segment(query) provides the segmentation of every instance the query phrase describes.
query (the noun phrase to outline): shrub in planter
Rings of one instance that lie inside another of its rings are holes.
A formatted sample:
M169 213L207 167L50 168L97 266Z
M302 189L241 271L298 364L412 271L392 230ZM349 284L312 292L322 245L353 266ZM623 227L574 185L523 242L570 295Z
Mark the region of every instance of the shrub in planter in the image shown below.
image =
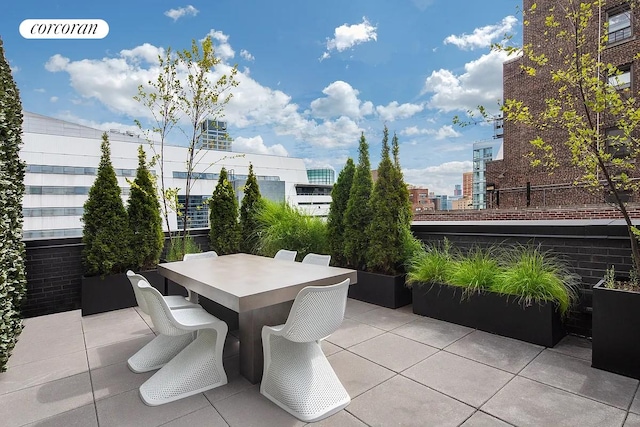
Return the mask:
M240 209L240 231L241 235L240 242L240 248L243 253L254 253L256 249L258 236L257 232L259 223L258 219L258 215L263 203L260 192L258 183L254 173L252 164L250 164L248 177L244 187L244 195Z
M285 202L276 202L265 200L258 214L258 236L257 253L263 256L273 257L279 249L297 250L297 257L300 261L308 253L326 254L328 250L327 227L325 222L320 218L306 215Z
M147 166L145 153L141 145L138 150L138 165L136 177L132 184L127 209L128 222L131 233L131 247L134 267L138 270L147 270L154 269L158 262L164 245L164 234L162 228L162 221L157 191L153 178Z
M238 206L233 187L229 181L226 169L223 167L220 173L219 179L209 203L210 209L210 249L215 251L220 255L238 253L240 245L240 231L238 221Z
M0 372L4 372L10 355L22 330L22 321L20 311L20 306L26 294L25 247L22 238L23 219L22 214L22 199L25 189L24 184L25 164L19 157L22 129L22 107L18 89L13 79L9 64L5 57L2 40L0 38L0 216L2 220L0 224Z
M346 211L355 172L355 166L352 159L348 158L344 168L340 172L331 193L331 202L327 222L327 230L329 249L329 253L332 258L332 264L338 266L347 266L347 261L344 252L344 236L345 230L344 219L344 215Z

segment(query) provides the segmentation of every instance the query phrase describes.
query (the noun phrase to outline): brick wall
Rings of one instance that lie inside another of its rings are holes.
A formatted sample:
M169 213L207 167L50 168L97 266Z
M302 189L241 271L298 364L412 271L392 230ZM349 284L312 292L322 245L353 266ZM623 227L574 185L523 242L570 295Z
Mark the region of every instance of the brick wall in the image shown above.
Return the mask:
M603 191L595 194L572 185L581 175L580 170L571 165L571 154L565 145L566 135L558 126L551 126L542 132L504 120L503 159L487 163L486 183L493 183L499 192L500 208L527 207L526 190L527 182L531 185L530 206L560 206L603 203L606 196ZM533 77L523 71L522 65L533 66L525 57L505 62L503 69L503 86L504 98L523 101L535 115L545 108L545 99L558 98L558 87L551 80L548 69L535 66L538 71ZM633 58L640 49L640 10L636 8L632 13L634 37L607 47L602 54L603 62L620 66L632 64L632 92L637 93L640 88L640 60ZM550 65L562 60L557 53L561 42L554 38L548 39L544 34L546 29L544 21L548 7L558 6L555 1L539 2L536 14L526 14L530 24L523 28L523 44L532 44L537 54L544 53L548 56ZM534 150L530 142L539 135L553 146L559 165L551 175L542 167L532 168L528 154ZM598 30L597 11L589 32L589 41L595 54L595 49ZM603 11L603 23L607 18L607 11L629 1L621 0L608 0ZM602 116L601 130L612 125L611 118ZM496 193L489 193L489 208L496 208ZM523 0L523 10L527 11L536 0ZM570 52L571 46L563 46L565 52ZM638 175L637 169L633 174Z
M55 239L26 241L27 298L22 307L22 313L24 317L31 317L72 310L80 308L81 294L81 278L83 273L81 253L84 246L80 238L72 238L68 239ZM191 232L197 242L203 250L208 250L208 229L206 230L195 230Z

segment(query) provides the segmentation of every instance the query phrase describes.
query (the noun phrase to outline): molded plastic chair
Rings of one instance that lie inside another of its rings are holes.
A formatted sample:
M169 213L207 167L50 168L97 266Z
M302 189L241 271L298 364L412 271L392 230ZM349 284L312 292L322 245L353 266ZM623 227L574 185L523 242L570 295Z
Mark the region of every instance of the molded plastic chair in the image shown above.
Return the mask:
M185 261L197 259L214 258L218 257L217 252L213 251L206 251L208 252L184 254L183 261ZM187 289L188 294L186 299L192 302L198 302L198 297L189 290Z
M282 249L278 251L274 257L274 259L286 260L291 261L295 261L295 259L297 255L297 251L292 251Z
M129 358L127 362L130 370L136 373L146 372L159 369L167 363L188 345L192 342L195 337L192 333L186 333L179 336L169 336L160 334ZM132 285L136 299L140 308L145 314L149 315L149 309L141 288L152 287L142 275L136 274L131 271L127 271L127 276ZM181 296L167 296L163 298L170 309L185 310L194 308L201 309L201 307L186 300Z
M321 348L320 341L338 329L343 321L349 283L349 279L338 284L329 286L310 286L301 290L295 300L285 324L275 327L263 326L262 335L264 358L264 369L260 392L271 401L297 418L306 422L318 421L339 411L350 403L350 397L333 370Z
M331 256L329 255L323 255L311 253L309 253L303 258L302 263L305 263L325 266L329 266L331 260Z
M142 287L141 291L146 299L149 313L155 326L162 335L171 336L181 336L197 331L197 338L173 358L150 378L140 386L140 396L144 403L150 406L156 406L184 398L226 384L227 378L222 362L224 344L228 330L227 324L200 308L177 310L171 310L160 293L154 287Z

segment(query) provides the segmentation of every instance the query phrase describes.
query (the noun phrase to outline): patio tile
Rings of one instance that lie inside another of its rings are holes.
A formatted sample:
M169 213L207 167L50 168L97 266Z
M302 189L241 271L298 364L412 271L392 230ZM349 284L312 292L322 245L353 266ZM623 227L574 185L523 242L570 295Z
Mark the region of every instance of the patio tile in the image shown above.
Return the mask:
M256 385L246 390L221 401L214 402L214 406L226 422L232 427L251 427L276 426L280 427L301 426L305 424L294 417L270 401L259 393L259 385Z
M35 340L40 341L42 337L50 334L54 331L60 335L74 335L83 334L80 310L65 312L53 314L32 318L23 319L23 330L18 340L28 341Z
M87 349L87 355L90 368L95 369L126 361L155 337L154 333L150 333L132 339L116 342L106 345Z
M444 348L465 336L474 331L474 329L426 317L421 316L416 320L402 326L392 331L393 333L440 349Z
M571 356L586 360L591 361L592 357L592 345L591 341L585 338L567 335L554 347L548 349L550 350Z
M9 393L0 396L0 417L3 427L20 426L88 405L93 403L89 373L84 373L53 381L48 383Z
M150 426L158 426L209 406L209 404L202 394L199 394L158 406L153 407L145 405L140 398L138 390L132 390L106 399L100 400L96 402L97 413L100 427L105 427L114 426L118 427L132 425L139 427Z
M306 426L313 427L333 427L337 426L344 427L367 427L367 425L348 412L347 413L348 407L347 405L347 410L343 410L333 415L318 422L306 424Z
M379 306L361 301L349 298L347 300L345 312L345 318L352 318L352 317L374 309L379 308Z
M452 344L446 348L446 351L513 373L517 373L521 370L542 351L544 347L509 338L504 337L477 330Z
M23 339L20 337L7 364L9 368L24 364L79 352L85 350L85 344L83 334L74 334L68 335L49 332L42 335L41 339L33 340Z
M344 320L340 328L327 338L326 341L339 346L343 348L347 348L354 345L381 334L385 332L383 330L349 319L344 319Z
M127 308L123 309L117 310L81 317L83 328L85 333L94 330L99 329L112 328L117 324L136 322L144 321L137 312L135 308Z
M640 427L640 415L629 413L626 420L624 424L624 427Z
M108 326L86 330L84 335L87 349L101 346L140 337L152 333L151 329L148 326L140 317L136 315L138 319L125 322L119 322L110 324L106 323Z
M228 382L227 384L204 392L204 395L211 403L228 398L228 397L241 392L251 387L252 385L247 379L240 375L239 370L239 356L235 356L223 360L223 362Z
M601 370L592 368L590 362L561 354L553 351L545 350L528 365L519 375L586 397L626 410L632 401L636 389L638 385L638 380L626 377Z
M401 376L397 376L353 399L347 410L369 425L374 426L400 425L405 426L458 426L474 412L473 408L406 378Z
M228 425L217 411L213 407L209 406L191 413L176 419L168 423L162 425L162 427L197 427L201 426L214 427L227 427Z
M396 372L400 372L421 361L438 351L437 349L400 336L389 333L385 333L352 347L348 350Z
M640 415L640 387L637 391L636 389L636 394L631 406L630 409L631 412L635 413Z
M0 395L22 389L42 384L88 371L87 358L85 350L73 353L11 367L5 372L0 374Z
M98 427L95 406L91 404L75 409L71 410L37 422L23 426L26 427Z
M321 347L325 355L325 357L343 350L342 349L342 348L331 343L326 340L322 340L321 343Z
M585 427L589 426L600 427L621 425L625 416L625 411L549 386L521 377L516 377L502 389L482 407L484 411L501 419L519 426L578 426Z
M461 427L508 427L512 425L492 416L480 411L478 411L472 415L469 419L462 424Z
M408 369L401 374L405 376L463 402L478 408L515 376L511 374L447 352L442 351Z
M94 393L94 397L96 401L102 399L112 397L118 394L132 390L137 389L149 378L157 371L153 371L139 374L132 372L128 367L127 362L110 365L105 367L92 370L91 373L92 385Z
M417 319L417 315L410 313L406 313L383 307L380 307L354 316L352 319L387 331L392 330Z
M343 351L330 356L328 359L338 377L352 399L357 396L394 376L394 372L347 351Z

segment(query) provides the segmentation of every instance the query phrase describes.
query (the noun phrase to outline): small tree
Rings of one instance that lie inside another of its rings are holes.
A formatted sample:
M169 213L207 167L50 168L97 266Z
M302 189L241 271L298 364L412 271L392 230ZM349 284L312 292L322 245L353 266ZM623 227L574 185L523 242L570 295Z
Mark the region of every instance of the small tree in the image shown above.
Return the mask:
M372 219L366 231L369 241L367 251L367 270L383 274L396 274L402 263L402 237L401 230L404 225L404 205L400 199L397 186L395 168L390 156L388 138L388 130L385 125L383 133L381 161L378 167L378 176L373 189L370 203L372 207Z
M331 195L332 199L327 220L327 229L330 254L334 265L341 266L346 265L347 261L344 254L344 234L345 232L344 219L355 172L355 166L352 159L348 158L345 166L340 173L336 182L332 189Z
M220 173L219 180L214 190L211 200L209 201L210 211L210 249L215 251L220 255L236 253L239 251L240 239L240 233L238 221L238 206L233 187L227 176L227 170L223 167Z
M86 276L106 275L123 272L131 265L130 236L127 215L121 196L121 191L110 158L110 146L106 131L102 137L100 162L94 183L90 189L88 198L84 205L82 220L84 222L83 237L84 248L82 254Z
M372 190L373 185L369 157L368 146L363 132L359 142L359 158L358 165L354 174L353 182L351 188L344 221L344 253L348 266L362 270L366 270L366 255L369 243L366 231L371 221L372 215L369 200Z
M240 209L240 226L241 234L240 249L246 253L255 253L257 242L257 233L259 225L258 216L260 210L263 204L257 179L254 173L252 164L250 162L248 177L244 187L244 195Z
M9 64L5 57L2 39L0 39L0 219L0 372L4 372L10 355L22 330L22 322L20 314L20 307L26 293L25 254L25 246L22 239L23 224L22 209L22 199L25 189L24 184L25 166L19 155L21 145L22 123L22 107L18 90L13 79Z
M164 234L162 228L162 221L156 186L153 177L148 169L145 150L140 146L138 150L138 165L136 177L131 186L131 190L127 208L128 219L131 232L131 243L133 263L139 269L150 269L158 263L164 244Z
M632 87L626 87L616 78L623 73L616 65L603 60L609 53L609 40L606 28L601 37L597 38L600 13L605 5L604 0L586 1L567 0L562 2L555 2L545 10L538 10L536 2L525 12L525 26L534 21L543 23L545 31L535 43L527 43L520 49L497 45L496 49L504 49L512 53L522 53L522 70L528 78L553 83L552 95L547 97L543 103L528 104L519 99L506 99L502 108L504 119L533 131L532 149L529 154L532 166L542 166L552 171L563 161L569 161L579 174L574 183L602 196L607 193L612 196L627 225L635 271L640 272L640 248L637 237L639 232L633 225L627 209L626 193L637 192L640 188L638 159L640 155L640 107ZM565 148L552 145L551 130L564 132ZM637 1L629 1L631 20L637 5ZM542 46L553 46L549 53L541 52ZM640 54L636 54L634 58L637 65ZM611 129L616 131L609 133L604 130ZM479 112L486 113L482 107Z

